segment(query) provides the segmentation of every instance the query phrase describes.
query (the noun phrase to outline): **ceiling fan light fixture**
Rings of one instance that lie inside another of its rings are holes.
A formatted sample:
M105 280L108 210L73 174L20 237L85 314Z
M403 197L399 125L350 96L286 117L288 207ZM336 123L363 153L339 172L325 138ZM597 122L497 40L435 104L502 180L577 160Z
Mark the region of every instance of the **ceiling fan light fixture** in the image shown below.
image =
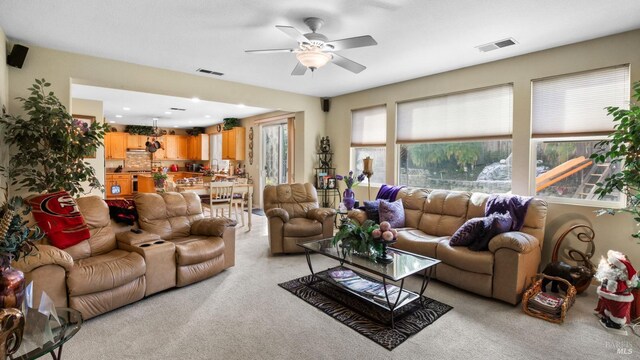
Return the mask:
M302 50L296 53L296 57L299 62L303 65L312 70L312 71L321 67L327 64L332 58L331 54L323 52L317 47L313 47L313 48Z

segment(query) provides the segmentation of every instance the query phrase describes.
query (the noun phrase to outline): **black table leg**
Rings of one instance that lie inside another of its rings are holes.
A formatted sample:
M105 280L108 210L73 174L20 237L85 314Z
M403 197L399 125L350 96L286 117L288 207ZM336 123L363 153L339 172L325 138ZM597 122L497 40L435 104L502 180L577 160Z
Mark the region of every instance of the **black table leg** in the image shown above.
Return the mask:
M425 304L424 303L423 295L430 281L432 271L434 267L433 266L426 269L425 270L423 274L423 278L419 295L420 295L420 300L421 304L424 308Z

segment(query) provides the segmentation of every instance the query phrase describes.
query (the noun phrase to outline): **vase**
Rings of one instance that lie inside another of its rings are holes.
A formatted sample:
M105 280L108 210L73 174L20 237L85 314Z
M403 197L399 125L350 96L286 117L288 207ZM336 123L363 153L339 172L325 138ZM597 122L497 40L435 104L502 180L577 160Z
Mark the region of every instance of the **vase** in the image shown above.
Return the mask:
M355 200L355 195L352 189L348 188L344 190L343 195L343 202L347 210L351 210L354 208Z
M0 270L0 308L21 308L25 293L25 280L23 272L10 266L3 266Z

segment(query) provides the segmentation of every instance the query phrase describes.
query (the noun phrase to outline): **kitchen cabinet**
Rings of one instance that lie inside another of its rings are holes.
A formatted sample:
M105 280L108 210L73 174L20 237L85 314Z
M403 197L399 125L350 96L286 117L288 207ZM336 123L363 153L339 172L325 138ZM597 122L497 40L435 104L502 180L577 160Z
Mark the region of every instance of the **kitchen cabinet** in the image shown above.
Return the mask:
M144 135L141 135L127 134L127 148L130 149L142 149L142 150L146 149L146 144L148 137Z
M209 135L205 134L201 134L196 136L188 136L188 159L191 160L201 161L202 160L209 160Z
M130 174L107 174L105 182L106 194L106 198L124 197L132 195L132 179ZM121 190L119 194L112 194L112 185L119 185Z
M245 127L236 127L229 130L222 131L222 160L245 160Z
M188 154L189 156L188 147L188 136L182 135L163 135L164 141L164 159L169 160L188 160Z
M128 133L114 132L109 132L105 134L104 145L105 143L105 159L126 159L127 137Z

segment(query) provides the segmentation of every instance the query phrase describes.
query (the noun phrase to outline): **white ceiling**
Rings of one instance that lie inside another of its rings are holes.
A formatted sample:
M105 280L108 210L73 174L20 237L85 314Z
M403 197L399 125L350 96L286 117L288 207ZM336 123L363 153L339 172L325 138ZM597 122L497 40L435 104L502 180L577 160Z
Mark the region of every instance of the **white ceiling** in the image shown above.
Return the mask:
M12 41L190 73L201 67L224 73L222 79L317 96L333 96L436 73L640 28L640 0L494 0L488 1L466 0L245 0L223 1L199 0L180 1L174 0L68 0L64 1L28 0L0 0L0 24ZM326 22L320 31L332 40L369 34L377 40L378 46L345 50L338 53L369 67L360 74L353 74L332 64L304 76L289 76L296 63L294 54L245 54L244 49L295 47L295 42L273 26L291 25L306 33L303 18L311 16L324 18ZM482 54L473 47L509 37L516 38L518 45Z
M149 126L153 125L153 118L158 118L158 127L172 127L181 128L204 127L219 123L225 118L230 117L242 118L254 115L262 114L273 111L268 109L246 106L242 104L230 104L185 98L115 89L73 84L72 89L72 97L81 99L98 100L103 102L104 116L112 123L128 125L144 125ZM185 111L170 110L173 107L185 109Z

